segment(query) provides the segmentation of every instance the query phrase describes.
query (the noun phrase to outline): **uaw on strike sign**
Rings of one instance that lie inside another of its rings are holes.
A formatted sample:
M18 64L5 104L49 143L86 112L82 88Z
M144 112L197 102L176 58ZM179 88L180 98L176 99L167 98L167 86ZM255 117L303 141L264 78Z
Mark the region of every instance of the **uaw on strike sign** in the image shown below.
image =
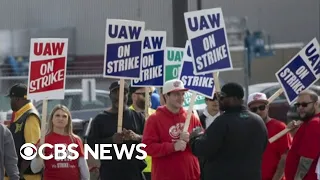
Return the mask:
M68 43L68 39L53 38L45 39L31 39L30 50L29 64L28 95L28 99L40 100L47 99L64 99L65 80L66 74L67 55Z

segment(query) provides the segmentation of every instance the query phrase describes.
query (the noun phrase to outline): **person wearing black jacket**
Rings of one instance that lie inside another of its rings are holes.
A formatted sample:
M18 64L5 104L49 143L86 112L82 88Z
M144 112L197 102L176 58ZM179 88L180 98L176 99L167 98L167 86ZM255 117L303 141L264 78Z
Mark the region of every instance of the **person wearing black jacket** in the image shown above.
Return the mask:
M135 111L128 108L126 104L128 97L129 86L125 83L124 96L123 126L122 124L123 130L120 134L117 131L118 114L119 96L119 82L113 82L110 87L110 98L112 102L112 107L109 109L99 114L93 119L87 141L91 149L95 149L95 144L118 144L118 149L120 149L122 144L126 144L129 149L132 144L137 144L141 143L143 130L144 130L145 119L143 114ZM112 156L112 160L100 160L100 180L145 180L142 170L147 166L145 160L139 160L135 158L136 155L143 156L135 150L132 156L131 160L128 160L125 154L121 160L118 160L113 148L107 148L110 150L110 154L106 154L104 155Z
M205 162L203 172L204 180L218 179L229 180L261 180L261 160L268 141L267 129L261 117L249 111L243 104L244 91L240 84L234 83L227 83L222 87L221 92L218 96L220 110L225 112L215 119L205 132L200 129L196 129L191 133L189 142L194 155L205 159Z

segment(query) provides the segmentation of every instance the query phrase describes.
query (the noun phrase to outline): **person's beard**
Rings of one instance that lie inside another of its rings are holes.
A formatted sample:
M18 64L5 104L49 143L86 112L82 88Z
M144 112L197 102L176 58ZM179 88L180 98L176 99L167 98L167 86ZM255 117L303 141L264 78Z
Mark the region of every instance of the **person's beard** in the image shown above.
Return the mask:
M312 112L307 112L304 117L301 117L300 115L300 120L303 121L307 121L312 117L314 116L315 112L314 108Z
M219 103L219 107L220 111L227 111L229 109L228 106L224 105L221 103Z
M145 108L145 101L140 99L138 99L136 103L138 107L138 108L143 109Z

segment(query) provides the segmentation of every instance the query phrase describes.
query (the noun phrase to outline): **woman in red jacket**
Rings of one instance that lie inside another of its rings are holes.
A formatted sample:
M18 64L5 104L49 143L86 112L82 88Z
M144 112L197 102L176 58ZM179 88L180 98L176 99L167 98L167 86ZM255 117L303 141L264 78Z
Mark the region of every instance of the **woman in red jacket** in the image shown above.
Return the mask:
M72 122L71 115L67 107L62 105L58 105L53 108L48 123L48 130L45 138L45 142L54 146L56 144L63 144L67 145L75 143L79 146L73 150L79 153L79 158L75 160L67 159L57 160L54 158L48 160L44 160L39 157L32 160L31 164L31 168L33 172L38 172L44 169L43 178L45 180L83 180L89 180L90 178L89 172L86 160L85 161L83 150L83 145L81 140L78 136L73 133L72 128ZM54 155L54 148L48 148L46 147L43 152L44 156ZM38 143L38 148L40 145Z

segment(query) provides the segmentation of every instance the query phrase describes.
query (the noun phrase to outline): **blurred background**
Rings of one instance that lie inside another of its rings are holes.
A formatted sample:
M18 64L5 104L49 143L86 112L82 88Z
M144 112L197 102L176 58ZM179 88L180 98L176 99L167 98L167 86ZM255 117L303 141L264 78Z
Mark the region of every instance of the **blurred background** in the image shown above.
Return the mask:
M66 93L66 98L62 102L75 111L86 109L104 108L110 104L108 97L108 88L113 79L102 79L106 18L116 18L146 21L146 29L167 31L167 46L176 47L184 47L187 37L184 22L183 13L188 11L218 7L222 8L227 27L229 44L232 52L231 56L235 70L220 73L221 79L225 82L235 81L240 83L245 87L251 86L248 91L260 91L270 87L277 87L275 73L307 43L314 37L320 38L320 0L314 0L224 0L166 0L162 1L156 0L89 0L30 0L26 1L16 0L0 0L0 111L10 111L10 106L8 102L3 96L14 83L21 82L27 83L30 38L53 37L69 38ZM95 87L94 94L97 98L89 99L83 97L82 87L84 79L92 79L90 86ZM249 51L244 48L251 47ZM272 83L264 85L260 83ZM58 103L53 101L52 105ZM92 117L89 115L83 118ZM278 89L274 89L270 94Z

